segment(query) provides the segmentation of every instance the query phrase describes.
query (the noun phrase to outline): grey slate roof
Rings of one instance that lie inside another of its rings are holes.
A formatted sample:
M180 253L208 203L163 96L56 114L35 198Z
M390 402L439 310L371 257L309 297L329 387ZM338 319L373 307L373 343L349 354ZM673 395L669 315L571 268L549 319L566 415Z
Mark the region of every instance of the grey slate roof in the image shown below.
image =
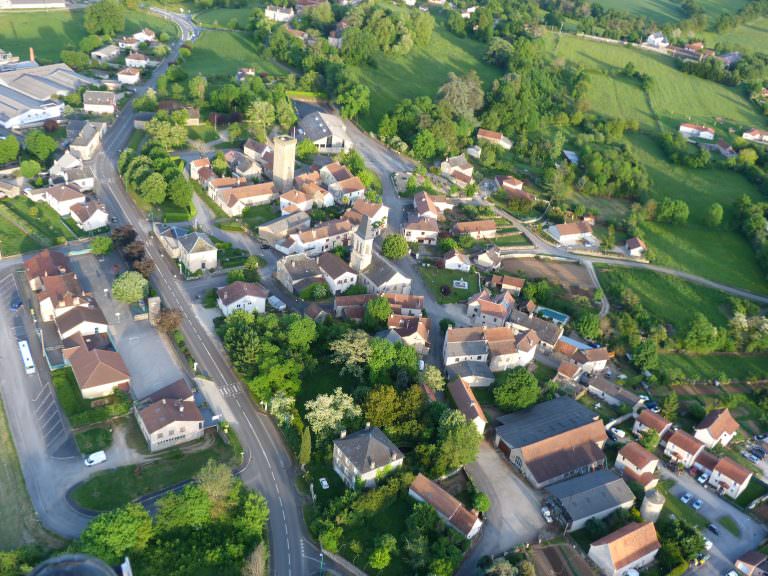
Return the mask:
M397 274L397 270L384 258L373 252L371 264L361 273L378 287L384 284Z
M487 343L485 340L474 340L470 341L448 342L446 345L446 357L463 356L469 356L486 355L489 351Z
M363 472L385 466L394 460L403 459L403 454L378 427L371 427L354 433L342 438L334 440L334 444L351 462L359 471Z
M575 400L565 397L561 397L537 404L529 408L499 417L498 420L502 425L497 428L497 434L511 447L520 447L529 445L539 441L585 425L598 418L596 414Z
M199 232L192 232L177 239L187 253L197 252L211 250L215 250L216 248L207 235Z
M552 485L546 489L553 498L557 499L573 523L634 501L635 497L623 479L610 470L600 470Z
M541 340L552 346L556 344L562 334L562 327L552 322L534 316L530 316L518 310L513 309L510 314L509 321L513 323L529 329L535 330Z
M117 97L116 93L108 91L85 91L83 95L83 104L102 105L117 105Z
M309 140L315 141L326 138L332 135L338 139L344 139L346 132L342 121L334 115L320 112L314 112L303 117L299 122L299 126Z
M452 379L458 377L477 377L488 378L492 380L495 378L493 373L485 362L479 361L467 361L454 364L447 367L447 372Z

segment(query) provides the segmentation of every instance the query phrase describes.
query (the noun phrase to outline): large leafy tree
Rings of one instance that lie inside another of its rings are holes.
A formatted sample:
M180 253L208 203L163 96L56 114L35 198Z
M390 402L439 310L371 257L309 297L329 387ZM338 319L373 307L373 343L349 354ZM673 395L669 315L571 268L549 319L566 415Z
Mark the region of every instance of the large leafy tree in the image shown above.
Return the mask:
M404 257L408 254L408 243L402 235L396 234L391 234L382 242L382 254L386 257L392 260L398 260Z
M122 302L131 303L137 302L144 299L148 292L148 281L138 271L127 271L116 278L112 286L112 294L115 299Z
M17 139L14 135L9 135L4 139L0 139L0 165L12 162L17 159L20 149L19 143Z
M346 426L356 422L362 412L360 407L356 405L352 397L344 392L339 386L332 394L320 394L313 400L306 402L305 406L306 414L306 419L312 431L316 436L325 438L338 433Z
M25 146L29 152L38 158L41 162L45 162L58 147L57 141L40 130L32 130L26 135L25 142Z
M85 11L84 24L85 29L91 34L101 34L111 36L123 31L125 27L125 19L126 9L122 2L118 0L102 0L99 2L88 6Z
M167 184L163 175L157 172L155 172L147 176L148 177L139 185L139 190L144 199L152 204L157 205L162 204L165 200L166 196Z
M478 454L481 437L474 423L467 420L463 413L457 410L446 410L440 418L437 437L438 443L436 458L433 464L434 473L439 476L443 475L475 460Z
M148 512L139 504L129 504L123 507L99 516L88 526L81 536L80 541L80 548L84 551L100 558L111 564L116 564L123 560L124 556L132 552L140 552L145 549L153 534L153 527L152 520Z
M519 367L503 372L498 378L498 382L493 391L494 402L504 411L511 411L523 409L537 402L540 394L540 390L536 377L523 367Z
M365 308L364 321L367 326L372 329L378 328L384 325L392 312L391 306L388 300L383 297L376 297L368 302Z

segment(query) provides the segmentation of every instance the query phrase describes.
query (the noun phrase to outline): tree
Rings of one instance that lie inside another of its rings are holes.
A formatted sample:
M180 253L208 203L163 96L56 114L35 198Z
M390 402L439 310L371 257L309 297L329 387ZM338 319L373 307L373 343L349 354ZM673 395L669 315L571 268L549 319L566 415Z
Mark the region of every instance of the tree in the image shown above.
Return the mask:
M473 120L475 112L483 106L484 92L481 80L475 70L471 70L464 76L459 76L452 72L448 74L448 82L438 90L442 97L442 102L446 104L451 112L458 117L467 120Z
M249 556L242 570L242 576L268 576L267 565L268 553L266 545L262 540Z
M721 331L708 320L702 313L697 312L683 340L684 346L687 351L702 354L710 353L721 347L723 338L727 333L725 329Z
M228 164L223 153L224 152L217 152L211 162L211 168L217 175L221 176L225 174L228 169Z
M310 139L305 139L298 142L296 149L296 157L302 162L306 163L310 163L317 153L318 152L317 147Z
M188 208L192 200L193 191L190 183L183 175L178 175L168 184L168 195L175 205L181 208Z
M159 330L167 334L171 334L178 330L182 321L182 314L180 310L176 309L166 309L161 311L157 321L157 326Z
M103 0L95 4L88 6L85 11L84 24L85 29L91 34L101 34L109 36L113 36L117 33L123 31L125 27L125 6L118 0Z
M203 102L205 98L205 94L207 86L207 78L201 74L197 74L188 81L188 91L191 97L199 103Z
M583 337L593 341L599 339L602 335L602 330L600 324L600 318L599 314L592 312L587 312L580 315L577 319L574 325L576 329Z
M262 141L266 140L267 133L267 129L274 125L276 116L274 107L272 103L267 101L260 101L256 100L250 105L246 113L246 119L254 133L254 135L258 140Z
M91 60L88 54L80 51L66 50L62 50L60 53L60 60L65 64L76 70L82 70L88 68L91 64Z
M9 135L4 139L0 139L0 166L14 161L17 159L20 150L20 146L17 138L13 135Z
M665 398L662 407L662 414L667 420L672 421L676 420L677 415L679 407L679 401L677 393L673 391Z
M350 374L360 379L364 374L371 354L371 350L368 334L361 330L351 330L329 344L329 348L332 353L331 362L335 364L342 364L341 375Z
M106 255L112 250L113 246L113 242L111 238L106 236L97 236L91 240L90 244L92 253L96 255Z
M475 492L473 499L473 508L481 513L485 513L490 510L491 504L489 497L483 492Z
M211 512L213 517L222 517L232 505L231 496L236 485L235 479L230 468L225 464L217 462L211 459L199 471L195 477L198 482L201 489L207 496L211 504Z
M159 145L167 152L173 149L183 147L187 142L188 138L188 134L186 126L177 124L171 121L161 119L161 117L154 117L146 124L146 130L153 141Z
M540 393L540 389L537 381L534 375L529 372L525 367L517 367L511 370L507 370L498 377L498 383L493 390L493 395L495 403L505 412L520 410L532 405L538 401Z
M114 298L119 301L129 303L139 302L145 298L148 292L149 282L139 272L133 271L127 271L116 278L112 285L112 293Z
M382 254L391 260L398 260L406 256L409 250L408 243L402 235L396 234L391 234L385 238L382 244Z
M26 134L25 145L26 149L32 154L38 158L41 162L45 162L58 147L57 141L40 130L33 130Z
M441 372L436 366L430 364L426 366L425 370L421 374L421 383L436 391L442 391L445 387L445 381Z
M155 263L151 258L145 257L138 260L133 261L133 268L141 274L144 278L149 279L152 273L155 269Z
M302 432L299 454L299 462L303 471L311 459L311 450L312 448L311 433L309 428L305 426Z
M364 322L367 327L374 330L386 324L387 320L392 313L392 309L390 303L386 298L379 296L371 300L366 304L364 318Z
M111 238L116 245L120 247L125 246L134 241L137 236L137 234L131 225L123 225L112 230Z
M148 512L139 504L132 503L112 511L99 515L85 530L81 535L79 548L84 552L98 557L111 564L117 564L122 561L125 555L131 552L139 552L145 548L153 534L152 520Z
M397 540L390 534L386 533L379 536L376 540L376 545L369 558L368 563L370 567L376 570L383 570L390 564L391 558L391 553L397 548Z
M155 205L161 204L165 201L167 184L162 174L155 172L147 177L141 184L139 187L139 191L143 198L148 202Z
M35 160L25 160L21 162L20 167L21 174L26 178L31 179L37 176L41 172L42 168L40 164Z
M723 218L724 211L722 205L718 203L713 203L709 208L707 215L707 224L711 227L719 227L722 222Z
M123 255L128 262L132 264L135 262L144 258L146 254L146 247L142 241L135 240L122 248Z
M655 450L658 445L660 440L659 434L656 430L650 429L644 433L639 440L639 444L649 451Z
M337 434L347 425L352 424L362 413L360 407L355 404L353 398L337 387L332 394L320 394L315 399L305 403L305 417L316 437L326 437Z
M341 85L336 96L336 102L340 109L342 117L352 119L356 118L359 114L368 110L370 106L370 91L367 85L357 82L348 81Z
M438 426L438 444L436 457L433 463L433 470L436 475L440 476L476 459L481 441L481 437L474 423L468 421L462 412L448 409L441 415Z

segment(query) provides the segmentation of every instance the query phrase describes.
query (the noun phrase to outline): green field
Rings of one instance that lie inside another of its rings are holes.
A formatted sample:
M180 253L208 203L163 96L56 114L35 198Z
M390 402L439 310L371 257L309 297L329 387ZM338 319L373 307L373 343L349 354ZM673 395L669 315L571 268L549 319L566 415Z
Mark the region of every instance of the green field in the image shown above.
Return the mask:
M685 16L679 6L679 2L672 0L598 0L598 3L607 8L619 11L627 12L633 15L651 19L660 23L682 20ZM710 16L717 16L725 12L734 12L746 5L748 0L700 0L696 3Z
M650 104L662 123L675 132L680 122L690 121L714 125L717 118L721 119L720 125L729 124L741 129L746 126L763 126L765 122L760 115L737 90L680 72L674 68L673 58L632 48L596 42L568 35L561 35L558 42L553 34L547 38L553 55L579 63L589 71L592 78L600 75L607 76L594 82L589 91L590 100L594 109L609 116L624 117L636 107L640 109L627 117L648 121L649 107L639 103L644 94L638 84L618 75L628 62L632 62L638 71L650 75L654 81L649 92ZM609 86L609 84L622 84L623 86Z
M705 39L709 45L714 45L718 43L739 49L768 53L768 18L760 18L741 26L740 26L721 34L710 33L705 35Z
M191 75L200 74L211 76L233 76L240 67L253 67L259 72L276 75L284 74L286 70L273 61L259 54L259 49L248 37L245 33L225 31L217 31L205 30L193 45L192 54L183 64L183 69Z
M447 81L449 72L464 74L473 68L488 87L491 80L501 75L499 70L483 62L485 45L471 39L457 37L440 27L436 27L431 40L427 47L413 49L408 55L401 57L384 56L377 58L375 66L356 67L360 80L370 88L370 111L358 120L367 131L376 129L382 116L393 109L401 99L423 96L435 97L439 88Z
M429 267L420 267L419 269L426 284L437 300L442 304L462 302L479 291L479 287L477 274L472 271L468 272L464 272L452 270L447 270L431 266ZM462 279L468 282L469 289L454 289L452 281ZM446 295L441 294L441 287L449 287L450 293Z
M211 459L225 463L235 463L231 448L217 438L215 445L197 452L184 453L177 449L172 449L164 453L161 459L142 466L130 465L98 473L85 482L75 487L71 494L72 500L82 507L96 511L107 511L126 504L143 495L155 492L163 488L191 478Z
M43 64L58 62L60 50L76 48L78 43L86 34L83 24L84 10L74 11L18 12L4 13L0 27L0 47L26 59L30 45L34 47L37 60ZM162 18L139 11L128 11L126 18L126 34L136 32L145 27L150 27L158 33L165 31L173 37L177 36L178 30L174 24Z
M601 285L607 294L612 305L620 304L620 294L623 289L629 289L634 292L645 309L655 318L665 324L671 324L678 331L685 331L698 312L703 313L716 326L726 326L729 318L729 296L722 292L690 283L675 277L646 270L613 267L598 265L596 269Z
M664 369L675 368L680 369L688 378L698 381L710 381L718 378L724 373L733 380L742 381L757 379L764 379L768 369L768 355L725 354L717 355L695 356L676 353L660 355L660 367Z
M745 194L757 199L759 193L744 177L734 172L715 168L695 170L672 165L664 160L663 153L650 137L633 134L630 139L638 159L645 167L653 181L652 194L658 201L667 196L686 201L690 208L689 223L684 226L647 222L642 225L644 239L656 254L656 263L684 270L716 281L762 293L768 293L765 275L758 266L751 247L742 235L730 228L729 223L733 215L732 205L740 196ZM724 224L715 230L705 224L706 211L713 202L720 202L725 209Z
M252 5L251 7L235 8L214 8L207 10L195 15L195 21L207 27L220 28L230 28L229 23L233 18L237 21L239 27L244 28L247 24L255 9Z
M16 198L3 200L0 204L0 252L4 255L23 253L45 247L63 243L68 240L76 239L76 234L66 226L64 222L56 212L45 203L35 203L22 195Z

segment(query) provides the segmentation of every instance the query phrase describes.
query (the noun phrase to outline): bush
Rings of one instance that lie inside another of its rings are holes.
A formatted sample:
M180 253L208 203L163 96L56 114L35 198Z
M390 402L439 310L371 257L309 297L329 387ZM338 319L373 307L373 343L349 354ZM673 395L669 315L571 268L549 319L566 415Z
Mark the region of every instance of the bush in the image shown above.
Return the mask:
M390 260L398 260L404 257L408 254L408 244L404 237L398 234L394 234L387 236L383 242L382 247L382 254Z

